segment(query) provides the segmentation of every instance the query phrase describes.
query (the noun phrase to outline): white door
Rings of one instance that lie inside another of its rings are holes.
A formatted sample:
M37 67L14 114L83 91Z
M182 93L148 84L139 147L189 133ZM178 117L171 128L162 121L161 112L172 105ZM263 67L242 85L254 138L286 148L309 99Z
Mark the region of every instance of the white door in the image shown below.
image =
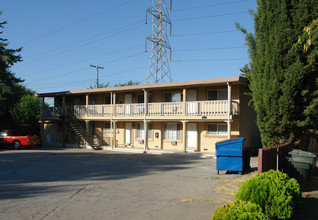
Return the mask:
M131 138L132 134L131 136L132 130L132 123L126 123L125 136L125 144L130 145L131 145Z
M125 113L126 115L130 115L131 113L131 108L132 98L132 94L126 94L125 97Z
M196 96L196 90L188 90L186 93L187 110L187 114L195 114L197 113Z
M187 147L190 148L197 148L197 127L196 123L187 123Z

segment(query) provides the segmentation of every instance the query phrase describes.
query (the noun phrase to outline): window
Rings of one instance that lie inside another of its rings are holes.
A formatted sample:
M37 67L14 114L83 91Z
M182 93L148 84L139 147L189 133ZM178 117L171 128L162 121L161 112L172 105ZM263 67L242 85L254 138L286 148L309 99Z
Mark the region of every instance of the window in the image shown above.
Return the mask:
M105 104L111 104L111 97L109 96L105 96Z
M181 134L180 129L181 131L180 126L181 128L180 124L176 123L165 123L164 126L164 139L167 140L181 140Z
M208 100L227 100L228 98L227 89L221 89L219 90L209 90L208 93Z
M144 94L140 94L138 95L137 96L137 103L144 103ZM152 101L152 94L148 94L148 103L151 103Z
M164 102L181 102L181 94L180 92L176 92L174 93L165 93L164 96Z
M104 127L104 131L111 131L111 123L109 122L105 122Z
M144 136L144 123L137 123L137 127L136 136L137 139L145 139ZM152 139L152 125L150 122L148 125L148 139Z
M227 135L227 125L225 124L208 124L207 134L210 135Z

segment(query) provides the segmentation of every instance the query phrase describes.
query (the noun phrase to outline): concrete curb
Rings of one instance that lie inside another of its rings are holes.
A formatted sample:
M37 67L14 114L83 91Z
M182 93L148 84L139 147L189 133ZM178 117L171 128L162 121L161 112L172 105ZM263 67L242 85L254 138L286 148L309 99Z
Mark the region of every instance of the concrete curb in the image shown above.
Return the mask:
M189 157L208 158L216 158L216 156L212 154L196 153L189 152L185 153L168 151L154 150L148 150L147 149L146 154L159 155L166 155L178 157ZM138 153L143 154L145 153L143 149L129 148L113 148L113 149L110 147L102 147L103 150L117 152L134 153Z

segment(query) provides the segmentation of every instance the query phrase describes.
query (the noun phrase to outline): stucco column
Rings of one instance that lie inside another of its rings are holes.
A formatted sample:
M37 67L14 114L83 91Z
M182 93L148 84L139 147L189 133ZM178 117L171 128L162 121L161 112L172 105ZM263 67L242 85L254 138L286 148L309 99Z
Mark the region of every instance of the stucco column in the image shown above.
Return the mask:
M183 135L183 139L182 137L183 143L183 152L186 153L186 139L187 141L186 132L186 121L182 121L182 127L183 131L182 129Z
M114 131L113 126L113 94L111 91L111 104L110 102L111 106L111 119L110 124L111 138L110 137L111 143L110 142L111 146L112 150L113 148L113 135Z
M183 103L182 104L183 108L182 115L185 116L186 116L186 88L183 88Z
M144 91L144 115L148 116L146 115L148 115L148 92L145 88Z
M86 128L85 130L86 132L86 136L89 137L89 123L90 121L89 120L85 120L85 124ZM86 146L90 144L85 141L86 142Z
M228 114L227 127L228 139L231 139L231 124L230 120L231 110L232 103L231 105L231 86L229 82L227 82L228 96Z
M117 125L117 121L114 121L114 127L112 132L113 134L113 139L110 141L113 142L112 147L112 148L116 147L116 135Z
M44 123L43 119L44 113L44 109L45 97L42 97L40 100L40 136L41 142L43 145L44 135Z
M89 98L89 94L86 94L86 105L85 103L86 107L86 116L88 116L88 110Z
M116 93L113 93L113 116L116 116L116 100L117 96L116 98Z
M145 119L144 121L144 153L147 153L148 145L148 123Z

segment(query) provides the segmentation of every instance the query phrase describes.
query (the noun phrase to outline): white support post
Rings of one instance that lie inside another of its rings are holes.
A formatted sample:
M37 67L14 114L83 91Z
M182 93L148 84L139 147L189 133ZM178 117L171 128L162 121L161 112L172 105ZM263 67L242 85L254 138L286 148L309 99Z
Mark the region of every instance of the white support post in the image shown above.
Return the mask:
M183 152L186 153L187 152L186 150L187 142L186 144L187 139L186 134L187 136L186 129L186 121L182 121L182 127L183 131L182 129L183 133Z
M85 103L86 107L86 116L88 116L88 110L89 98L89 94L86 94L86 105Z
M110 141L111 147L113 150L113 131L114 133L113 126L113 94L111 91L111 121L110 126L111 136Z
M144 113L144 153L147 153L148 143L148 125L146 120L147 110L147 106L145 105L148 105L148 94L146 90L144 88L143 92L144 90L144 108L145 106Z

